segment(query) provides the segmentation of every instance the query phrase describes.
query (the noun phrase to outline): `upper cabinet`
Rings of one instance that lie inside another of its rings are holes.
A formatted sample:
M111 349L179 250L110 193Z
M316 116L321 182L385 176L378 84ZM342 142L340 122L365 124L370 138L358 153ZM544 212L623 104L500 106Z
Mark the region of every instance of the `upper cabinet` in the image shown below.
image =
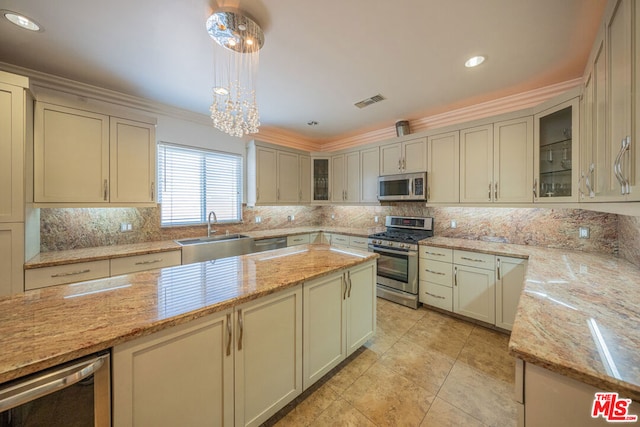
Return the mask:
M153 206L155 202L155 175L156 153L155 124L121 119L103 114L36 101L34 121L34 204L76 207L118 205Z
M24 88L16 85L4 83L4 79L9 80L9 74L5 75L0 74L0 222L24 222L24 161L25 139L25 112L26 105Z
M360 201L364 203L377 203L378 189L379 163L379 147L374 147L360 151L360 174L361 178L360 187Z
M380 175L389 175L416 172L423 172L427 170L426 141L426 137L388 144L380 147Z
M290 149L280 149L271 144L255 141L250 141L247 146L247 202L248 206L263 205L287 205L309 203L311 199L311 160L307 153Z
M640 33L637 27L640 22L640 9L634 0L610 0L607 6L604 20L593 47L584 75L583 115L584 119L580 177L580 200L586 202L601 202L640 201L637 172L640 168L640 155L637 144L640 133L637 110L640 100L637 89L640 79Z
M329 202L330 198L330 158L326 157L312 157L312 201L315 203L324 203Z
M355 203L360 202L360 151L353 152L332 156L331 161L332 166L331 181L332 188L331 191L331 201L341 203Z
M460 203L532 203L533 159L533 122L530 116L521 118L460 130Z
M534 163L535 175L533 187L535 202L578 202L579 158L579 99L576 97L539 112L534 116L535 136Z
M459 131L455 131L447 133L428 137L427 142L428 153L427 156L428 161L427 176L427 201L430 203L459 203L460 170L460 140Z

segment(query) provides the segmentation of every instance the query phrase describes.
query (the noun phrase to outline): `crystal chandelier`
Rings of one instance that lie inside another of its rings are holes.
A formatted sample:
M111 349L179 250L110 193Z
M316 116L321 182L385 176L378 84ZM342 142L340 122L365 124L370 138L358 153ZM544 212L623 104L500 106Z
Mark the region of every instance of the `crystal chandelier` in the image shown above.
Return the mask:
M236 11L223 10L213 13L208 19L206 25L208 33L217 43L220 47L214 46L214 75L213 102L210 108L213 123L216 128L232 136L241 137L245 134L257 133L260 124L255 85L259 61L259 51L264 43L264 35L262 30L256 22Z

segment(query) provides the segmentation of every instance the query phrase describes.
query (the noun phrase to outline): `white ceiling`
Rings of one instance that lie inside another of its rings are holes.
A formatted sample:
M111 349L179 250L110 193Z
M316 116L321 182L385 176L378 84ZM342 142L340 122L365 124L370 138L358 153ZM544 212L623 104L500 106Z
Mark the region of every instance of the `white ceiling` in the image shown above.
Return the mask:
M607 0L323 0L239 0L133 0L0 0L0 7L28 15L44 27L44 32L31 33L0 19L0 61L95 85L208 115L211 96L214 43L205 31L205 21L215 7L236 5L252 16L265 30L265 44L260 54L258 93L262 125L298 133L318 143L351 134L391 126L399 119L414 119L456 108L580 77ZM388 99L361 110L352 104L379 93ZM487 62L474 70L462 66L468 57L478 54L487 55ZM313 119L320 124L312 128L305 123Z

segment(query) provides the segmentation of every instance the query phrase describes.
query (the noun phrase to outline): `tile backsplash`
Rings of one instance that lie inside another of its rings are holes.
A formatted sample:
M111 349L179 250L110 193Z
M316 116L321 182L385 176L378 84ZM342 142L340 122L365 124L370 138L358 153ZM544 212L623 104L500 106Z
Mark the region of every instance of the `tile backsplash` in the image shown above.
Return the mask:
M640 265L640 218L575 209L533 208L507 208L425 207L420 203L386 203L379 206L282 206L243 208L243 224L215 225L216 230L235 232L305 226L327 226L365 228L383 224L386 215L419 216L433 216L435 220L435 234L441 236L505 242L517 244L573 249L611 254L618 254ZM41 252L60 250L202 236L206 234L206 226L160 228L160 210L156 208L85 208L81 209L41 209ZM578 239L579 226L588 227L590 231L590 239ZM132 223L132 230L125 232L120 231L120 223ZM456 229L449 226L453 219L458 223ZM261 216L262 223L255 223L256 216ZM287 221L292 214L295 220ZM373 221L377 215L379 222Z

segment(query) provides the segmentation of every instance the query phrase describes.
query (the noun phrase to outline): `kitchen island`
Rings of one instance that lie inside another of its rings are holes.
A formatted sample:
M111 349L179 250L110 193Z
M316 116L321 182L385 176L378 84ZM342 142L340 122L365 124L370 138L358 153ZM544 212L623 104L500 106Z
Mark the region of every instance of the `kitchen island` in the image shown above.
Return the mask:
M186 323L333 273L375 260L376 254L361 251L334 248L327 245L302 245L294 247L221 260L147 271L133 274L35 290L0 299L0 333L2 350L0 354L0 383L32 373L172 327Z

